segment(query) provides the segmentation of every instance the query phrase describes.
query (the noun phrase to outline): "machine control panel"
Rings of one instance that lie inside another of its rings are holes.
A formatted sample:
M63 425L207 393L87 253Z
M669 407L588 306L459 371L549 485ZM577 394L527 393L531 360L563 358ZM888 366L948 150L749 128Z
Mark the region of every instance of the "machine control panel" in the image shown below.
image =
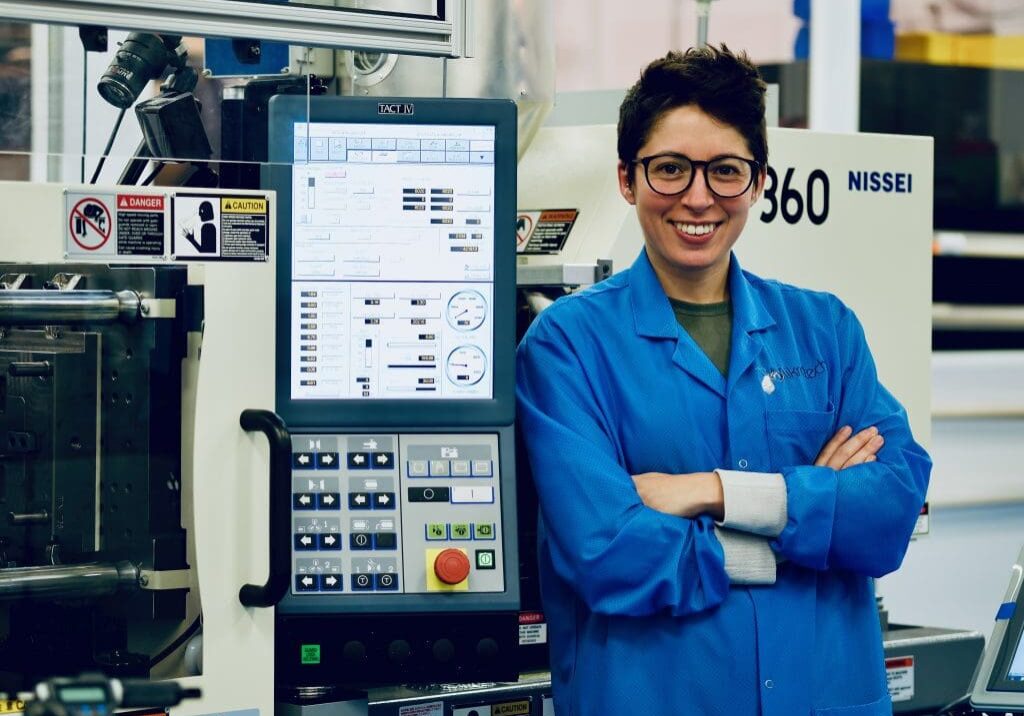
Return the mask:
M506 589L502 536L502 514L497 434L295 434L292 438L292 595L373 595L381 593L502 592Z

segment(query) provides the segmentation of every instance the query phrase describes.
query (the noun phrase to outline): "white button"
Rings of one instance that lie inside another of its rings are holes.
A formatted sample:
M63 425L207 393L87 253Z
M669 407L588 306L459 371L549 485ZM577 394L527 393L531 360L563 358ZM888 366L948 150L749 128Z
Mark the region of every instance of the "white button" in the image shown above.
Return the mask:
M767 679L764 683L765 688L770 689L774 688L774 684L771 679Z
M747 468L749 463L746 459L740 459L738 463L738 466L742 469L743 469Z
M487 504L494 502L494 488L490 486L454 486L451 492L451 502L454 504L476 503Z

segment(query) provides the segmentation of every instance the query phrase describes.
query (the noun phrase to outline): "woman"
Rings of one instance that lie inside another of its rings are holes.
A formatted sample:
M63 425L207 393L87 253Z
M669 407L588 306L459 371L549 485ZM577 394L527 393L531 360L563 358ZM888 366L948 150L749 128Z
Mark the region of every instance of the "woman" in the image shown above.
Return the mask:
M559 715L597 713L890 716L879 623L870 579L898 568L924 500L931 462L914 441L903 408L879 382L862 329L854 314L833 296L765 280L743 271L731 252L764 185L767 156L763 83L749 59L722 46L671 54L650 64L622 103L619 125L619 186L624 199L635 206L646 246L631 268L587 290L561 299L537 318L519 347L517 370L517 407L541 504L540 568L550 639L555 706Z

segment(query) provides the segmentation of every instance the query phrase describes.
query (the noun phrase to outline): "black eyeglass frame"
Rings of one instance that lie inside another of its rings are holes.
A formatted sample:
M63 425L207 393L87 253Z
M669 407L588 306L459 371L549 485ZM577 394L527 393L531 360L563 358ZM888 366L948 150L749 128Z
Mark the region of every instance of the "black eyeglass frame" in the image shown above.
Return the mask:
M630 165L642 164L645 180L652 191L662 196L677 196L687 191L692 185L697 172L691 172L689 182L681 189L675 192L668 193L657 190L650 180L648 171L650 162L658 158L671 157L686 160L695 169L700 169L704 177L705 184L712 193L721 198L735 198L742 195L753 185L755 178L759 173L762 165L759 161L733 155L720 156L708 161L693 160L684 155L673 152L665 152L657 154L636 158L630 161ZM708 178L708 165L725 159L733 159L747 163L752 170L748 184L739 193L728 195L721 194L713 188Z

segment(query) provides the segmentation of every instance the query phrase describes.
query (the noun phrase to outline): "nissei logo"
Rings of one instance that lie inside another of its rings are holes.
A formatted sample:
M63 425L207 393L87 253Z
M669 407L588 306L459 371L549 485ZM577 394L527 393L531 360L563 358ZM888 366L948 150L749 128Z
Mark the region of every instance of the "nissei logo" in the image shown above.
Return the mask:
M912 193L912 174L908 172L849 171L848 186L849 191L863 191L893 193Z
M414 104L410 103L378 103L378 114L406 115L410 115L414 114Z

